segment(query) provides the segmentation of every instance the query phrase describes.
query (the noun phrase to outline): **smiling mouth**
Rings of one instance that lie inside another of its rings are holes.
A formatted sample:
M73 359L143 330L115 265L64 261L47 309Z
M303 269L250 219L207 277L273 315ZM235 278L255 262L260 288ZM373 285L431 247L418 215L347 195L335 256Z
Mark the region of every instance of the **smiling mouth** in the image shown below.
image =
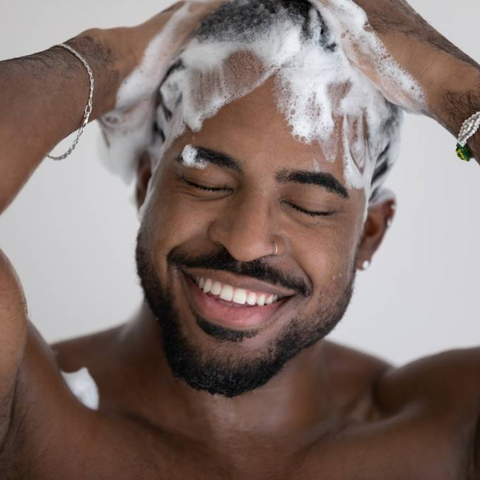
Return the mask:
M228 305L232 307L241 306L261 306L270 305L279 301L282 297L272 294L239 288L207 278L198 276L194 278L194 280L198 287L205 293L213 297L218 301L223 300L225 305Z
M186 281L186 290L194 311L207 321L221 325L228 328L252 328L262 326L270 322L276 314L293 296L283 296L276 294L240 288L207 277L193 276L183 272L183 276Z

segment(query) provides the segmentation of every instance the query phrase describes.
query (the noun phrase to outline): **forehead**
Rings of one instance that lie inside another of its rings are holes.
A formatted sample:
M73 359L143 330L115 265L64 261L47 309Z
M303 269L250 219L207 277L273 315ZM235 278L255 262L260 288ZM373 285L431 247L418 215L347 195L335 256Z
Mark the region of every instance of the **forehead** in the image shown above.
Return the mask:
M226 153L241 162L246 172L273 172L283 168L332 173L345 186L343 163L340 157L334 161L328 161L325 152L326 145L322 145L317 141L306 143L294 137L284 114L278 110L275 83L272 78L249 94L224 106L216 115L204 121L201 130L195 133L188 132L180 138L174 150L181 150L182 146L190 143Z

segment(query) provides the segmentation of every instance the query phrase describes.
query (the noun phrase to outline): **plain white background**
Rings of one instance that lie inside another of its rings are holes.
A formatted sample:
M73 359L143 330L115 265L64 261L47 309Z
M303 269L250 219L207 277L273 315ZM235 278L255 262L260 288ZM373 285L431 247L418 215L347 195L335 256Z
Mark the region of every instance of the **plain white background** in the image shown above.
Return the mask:
M401 157L387 185L398 195L398 215L369 272L359 274L354 300L345 318L331 338L371 352L398 364L443 350L480 345L479 299L480 241L480 168L475 163L465 164L455 159L455 139L431 120L420 117L407 117ZM88 129L74 155L64 162L45 161L9 209L0 219L0 245L15 266L25 289L32 321L49 342L99 330L121 323L136 310L142 299L135 272L134 249L138 223L135 210L128 200L129 192L119 179L108 173L98 161L99 131L94 123ZM90 27L105 28L140 23L165 8L171 2L147 0L84 0L75 2L62 0L11 0L0 3L0 59L16 57L42 50L65 40ZM435 0L412 0L412 4L428 21L473 58L480 61L480 2L476 0L439 1Z

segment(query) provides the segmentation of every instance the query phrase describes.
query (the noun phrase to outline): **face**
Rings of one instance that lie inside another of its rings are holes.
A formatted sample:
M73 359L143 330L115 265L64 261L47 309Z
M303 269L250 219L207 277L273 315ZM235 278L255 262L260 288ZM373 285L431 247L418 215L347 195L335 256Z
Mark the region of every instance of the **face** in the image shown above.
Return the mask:
M147 206L138 238L137 253L138 271L147 301L161 328L165 353L173 373L194 388L231 397L259 388L281 371L285 364L328 334L343 316L351 298L356 268L361 257L372 254L380 242L384 229L364 229L365 196L362 190L346 190L342 162L327 162L321 146L301 143L292 137L284 118L277 110L271 81L249 95L224 107L216 116L205 122L200 133L188 132L176 141L166 154L151 180ZM192 146L203 168L185 165L181 155L187 145Z

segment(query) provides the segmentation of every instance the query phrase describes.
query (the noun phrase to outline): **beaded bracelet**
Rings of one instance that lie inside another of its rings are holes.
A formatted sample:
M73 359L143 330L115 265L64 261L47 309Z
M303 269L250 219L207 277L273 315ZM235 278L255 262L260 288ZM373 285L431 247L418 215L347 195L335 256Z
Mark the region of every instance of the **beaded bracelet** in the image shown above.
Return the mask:
M473 154L467 144L468 140L474 135L475 135L480 128L480 112L478 112L464 122L461 128L460 133L458 139L456 150L457 156L462 160L468 162L473 158Z

